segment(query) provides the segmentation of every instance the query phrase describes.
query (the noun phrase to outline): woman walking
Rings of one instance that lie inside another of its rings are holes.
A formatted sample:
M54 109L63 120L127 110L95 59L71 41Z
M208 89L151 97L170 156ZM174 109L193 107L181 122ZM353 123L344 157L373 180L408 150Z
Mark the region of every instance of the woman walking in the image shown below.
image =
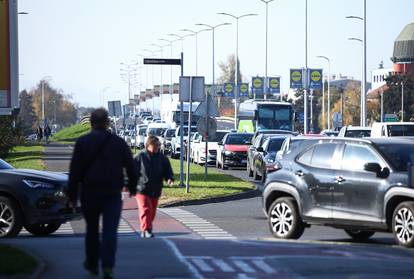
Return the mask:
M163 185L163 180L167 181L168 185L172 186L174 182L172 169L169 161L160 151L160 144L159 139L155 136L149 136L146 143L146 149L138 155L135 159L137 165L139 178L138 182L136 199L138 204L139 215L141 234L141 238L151 238L154 236L152 232L153 228L152 224L155 218L159 197L161 196Z

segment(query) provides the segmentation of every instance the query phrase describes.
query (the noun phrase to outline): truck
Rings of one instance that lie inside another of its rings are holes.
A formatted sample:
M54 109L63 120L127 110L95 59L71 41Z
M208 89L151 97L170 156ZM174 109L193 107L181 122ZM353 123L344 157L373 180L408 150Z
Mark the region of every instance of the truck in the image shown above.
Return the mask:
M383 137L393 137L410 136L414 136L414 122L376 122L372 124L371 133L371 137L376 137L374 138Z
M292 104L288 102L281 102L269 100L247 100L241 103L240 103L238 116L239 120L238 127L238 132L248 132L252 133L258 130L281 130L292 131L294 130L295 112Z

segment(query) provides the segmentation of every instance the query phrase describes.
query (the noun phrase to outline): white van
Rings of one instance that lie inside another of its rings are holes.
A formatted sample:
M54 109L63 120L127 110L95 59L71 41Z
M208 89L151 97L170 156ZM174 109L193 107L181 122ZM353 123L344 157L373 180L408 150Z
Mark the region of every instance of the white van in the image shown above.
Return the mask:
M389 137L410 136L414 136L414 122L375 122L372 126L371 133L371 137Z
M150 135L157 136L158 138L162 137L162 136L166 130L170 128L170 125L166 123L149 123L146 132L146 134L145 143L147 138Z

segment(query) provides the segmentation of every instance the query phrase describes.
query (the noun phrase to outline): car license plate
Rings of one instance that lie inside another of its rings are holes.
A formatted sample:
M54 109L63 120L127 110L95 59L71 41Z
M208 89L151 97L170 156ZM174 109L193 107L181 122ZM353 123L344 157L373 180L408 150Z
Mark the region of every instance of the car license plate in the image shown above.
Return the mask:
M247 164L247 160L242 160L241 163L243 164Z

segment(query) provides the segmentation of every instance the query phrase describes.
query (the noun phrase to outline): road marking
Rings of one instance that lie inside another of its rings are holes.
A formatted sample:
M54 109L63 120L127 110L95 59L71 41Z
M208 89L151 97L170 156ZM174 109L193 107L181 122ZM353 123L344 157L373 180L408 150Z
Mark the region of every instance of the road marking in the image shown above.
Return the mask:
M228 264L222 260L220 259L213 259L212 262L217 266L224 272L234 272L234 269Z
M73 229L70 223L71 222L67 222L67 223L62 224L59 229L55 232L50 235L73 235L74 233ZM33 235L29 232L28 232L24 227L19 234L21 236L28 236Z
M205 239L225 239L232 240L236 239L236 237L203 218L197 216L197 215L179 208L164 208L159 210L173 218L178 221L191 230Z
M241 260L233 260L233 263L243 271L243 272L248 273L253 273L257 271L251 267L250 266L250 265L245 262Z
M192 259L192 262L203 272L213 272L214 270L215 269L208 265L204 259Z
M135 233L135 230L122 218L121 218L119 223L118 230L118 234L124 234L131 233Z
M253 264L259 269L260 269L266 273L270 274L275 273L275 270L270 266L263 260L252 260Z

